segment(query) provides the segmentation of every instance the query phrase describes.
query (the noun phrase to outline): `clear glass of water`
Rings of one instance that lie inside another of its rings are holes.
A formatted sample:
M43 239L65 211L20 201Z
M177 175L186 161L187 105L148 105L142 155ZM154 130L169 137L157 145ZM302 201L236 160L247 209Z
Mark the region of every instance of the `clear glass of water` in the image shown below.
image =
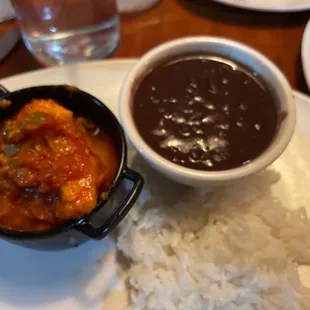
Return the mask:
M21 30L23 39L29 51L42 63L46 65L51 65L71 63L107 57L115 50L119 43L120 37L120 27L119 16L117 11L116 0L12 0Z

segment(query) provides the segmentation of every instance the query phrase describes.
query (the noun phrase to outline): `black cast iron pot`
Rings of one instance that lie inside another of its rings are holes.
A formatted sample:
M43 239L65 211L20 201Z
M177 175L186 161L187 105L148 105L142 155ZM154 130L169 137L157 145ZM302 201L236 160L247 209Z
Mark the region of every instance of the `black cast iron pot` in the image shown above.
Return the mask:
M18 112L22 107L33 99L54 99L68 109L80 115L83 115L96 123L106 130L112 139L120 155L118 172L107 194L107 200L103 201L99 200L95 209L90 213L76 220L70 220L59 226L49 230L37 232L23 232L10 230L0 227L0 236L15 242L22 243L26 246L48 249L61 248L67 247L71 245L76 245L90 238L101 239L111 232L116 227L129 211L135 202L143 187L144 182L141 175L127 167L127 148L124 133L118 121L111 111L99 100L89 94L74 87L63 85L40 86L18 90L19 91L10 92L0 85L0 99L6 99L11 101L12 103L9 107L0 109L0 121L12 116ZM116 194L115 192L124 178L132 182L131 188L127 193L119 195L119 189ZM115 196L123 196L122 201L114 198L120 198ZM97 222L96 226L93 222Z

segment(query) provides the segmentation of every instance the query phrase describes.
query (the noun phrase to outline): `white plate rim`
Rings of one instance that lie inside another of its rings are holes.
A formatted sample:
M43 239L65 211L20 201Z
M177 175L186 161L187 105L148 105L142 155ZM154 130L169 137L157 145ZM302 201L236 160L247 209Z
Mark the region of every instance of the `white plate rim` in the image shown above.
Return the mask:
M301 3L297 4L293 3L291 4L287 3L283 0L272 0L268 2L267 3L266 1L267 5L262 4L260 0L241 0L243 1L237 0L211 0L214 2L220 3L225 5L234 7L242 9L257 11L268 12L277 12L281 13L286 12L299 12L303 11L310 10L310 3L305 3L301 0ZM276 2L280 2L282 1L283 2L283 6L280 5Z
M60 67L65 68L74 67L79 68L96 66L94 67L111 67L116 66L118 67L124 65L133 65L137 62L139 58L118 58L116 59L96 60L75 64L62 66L58 66L47 68L41 68L34 70L14 75L1 79L0 80L0 85L6 87L5 84L15 80L24 76L35 75L43 71L45 72L48 71L52 72L53 71L58 71ZM303 93L297 90L293 90L294 97L299 97L301 100L310 102L310 97ZM310 19L307 25L309 36L309 48L310 46ZM310 60L309 62L309 72L308 76L309 84L310 89ZM9 88L8 91L12 91ZM211 0L216 1L218 0ZM310 50L309 53L310 55Z
M113 66L130 65L135 63L138 59L139 58L116 58L118 59L114 59L96 60L78 63L76 64L62 65L51 67L41 68L21 73L6 77L0 79L0 84L5 83L3 84L8 83L14 80L14 79L19 78L25 76L34 74L34 75L43 71L46 72L50 72L54 71L58 72L60 68L68 68L73 67L77 68L90 67L92 66L97 67L101 66L108 67Z
M58 71L60 67L65 68L74 67L78 68L89 67L111 67L115 66L119 67L123 65L133 65L137 62L139 58L129 57L131 58L119 58L115 59L97 60L79 63L70 65L58 66L46 68L41 68L34 70L14 75L4 78L0 79L0 85L6 87L5 83L8 83L24 76L35 75L43 71L45 72L47 71L51 72L54 71ZM297 90L293 90L294 97L299 97L301 100L310 102L310 97L303 93ZM310 19L307 25L309 35L309 47L310 45ZM309 89L310 87L310 69L309 71ZM216 2L217 0L211 0ZM310 67L310 61L309 63L309 69ZM10 91L10 89L7 90Z
M303 71L309 90L310 88L310 20L309 20L305 28L303 35L301 47L301 55Z

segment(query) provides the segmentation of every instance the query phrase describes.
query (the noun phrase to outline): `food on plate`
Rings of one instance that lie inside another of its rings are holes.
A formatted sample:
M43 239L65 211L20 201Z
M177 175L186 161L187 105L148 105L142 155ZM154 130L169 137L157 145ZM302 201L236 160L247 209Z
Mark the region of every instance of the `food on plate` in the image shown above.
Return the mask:
M80 218L94 209L101 191L107 191L115 177L119 162L118 155L111 139L101 128L82 116L76 116L69 110L52 100L35 99L21 109L18 114L4 121L1 126L0 147L0 227L20 231L38 231L47 230L57 226L68 220Z
M131 310L249 310L278 310L282 309L299 310L308 310L310 303L310 288L302 285L297 268L303 264L310 265L310 223L304 208L292 210L286 209L271 191L272 186L279 181L279 174L269 169L262 173L224 187L210 190L179 187L163 179L145 174L147 187L139 198L137 206L133 208L121 226L118 242L118 247L129 260L128 280Z
M182 166L193 169L214 171L232 169L248 163L259 156L267 149L275 135L281 116L278 112L277 105L272 93L257 74L233 61L214 56L202 55L189 55L171 59L159 65L152 71L147 74L138 85L134 96L133 115L137 128L141 136L150 147L165 159Z

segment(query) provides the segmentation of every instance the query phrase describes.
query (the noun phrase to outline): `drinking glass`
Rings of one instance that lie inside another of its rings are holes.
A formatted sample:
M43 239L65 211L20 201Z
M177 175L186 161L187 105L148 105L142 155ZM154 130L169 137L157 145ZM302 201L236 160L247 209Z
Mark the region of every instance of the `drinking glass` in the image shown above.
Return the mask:
M116 0L16 0L12 0L17 16L24 42L30 52L42 63L48 65L71 63L106 57L114 51L118 45L120 38L120 27L119 16L117 11Z

